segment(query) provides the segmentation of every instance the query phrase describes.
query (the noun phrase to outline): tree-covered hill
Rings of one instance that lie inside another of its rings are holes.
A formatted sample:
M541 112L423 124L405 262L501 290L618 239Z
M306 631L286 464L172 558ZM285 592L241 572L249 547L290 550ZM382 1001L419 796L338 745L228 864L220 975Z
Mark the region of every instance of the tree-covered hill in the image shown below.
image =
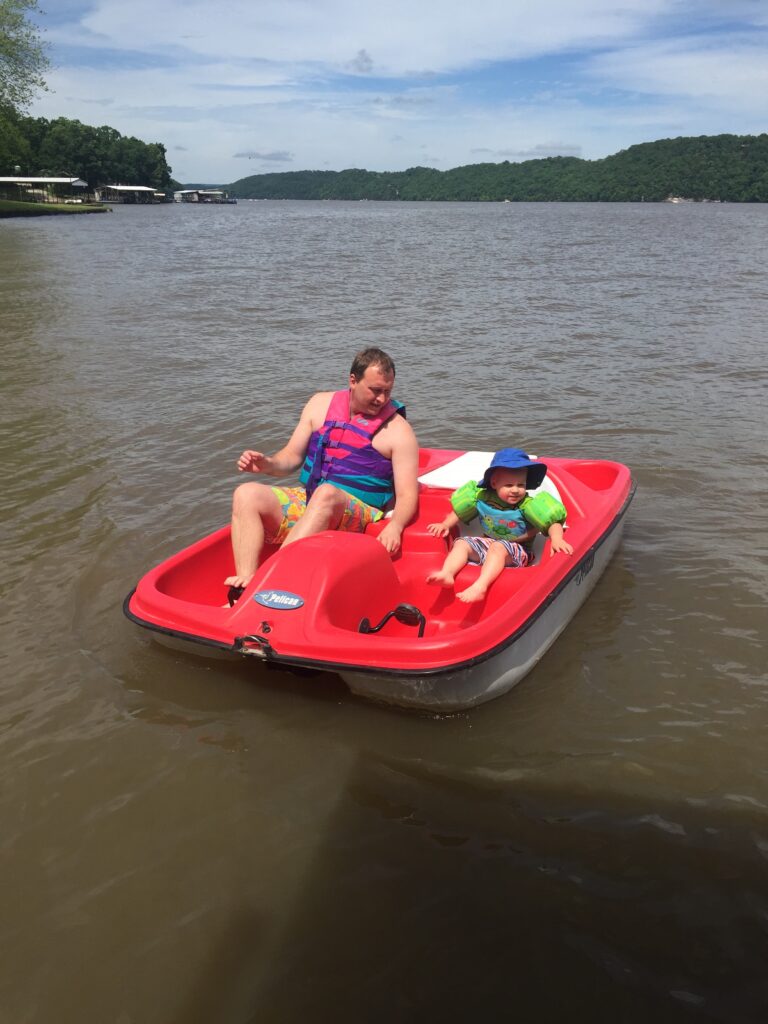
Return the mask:
M442 172L428 167L414 167L402 172L373 172L357 169L340 171L306 171L260 174L243 178L225 187L237 198L288 199L478 201L661 201L673 195L696 200L740 202L768 202L768 133L757 136L728 135L675 138L640 144L603 159L590 161L572 157L557 157L514 163L507 162L469 165Z
M162 190L173 187L164 146L160 143L146 143L133 137L124 136L109 126L93 127L62 117L51 120L21 116L12 110L0 108L0 175L12 175L16 166L20 167L20 173L31 176L77 176L88 182L92 188L102 184L117 183L146 185Z

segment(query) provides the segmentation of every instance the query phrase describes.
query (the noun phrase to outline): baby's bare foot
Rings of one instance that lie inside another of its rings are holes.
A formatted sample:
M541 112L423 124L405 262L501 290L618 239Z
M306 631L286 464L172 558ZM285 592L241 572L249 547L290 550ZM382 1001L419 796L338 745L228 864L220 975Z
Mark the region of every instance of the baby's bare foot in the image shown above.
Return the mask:
M427 583L436 583L446 588L452 588L454 584L454 576L451 574L442 570L441 570L430 573L426 578Z
M460 592L456 595L459 600L465 603L474 603L483 600L487 593L488 588L476 583L466 589Z

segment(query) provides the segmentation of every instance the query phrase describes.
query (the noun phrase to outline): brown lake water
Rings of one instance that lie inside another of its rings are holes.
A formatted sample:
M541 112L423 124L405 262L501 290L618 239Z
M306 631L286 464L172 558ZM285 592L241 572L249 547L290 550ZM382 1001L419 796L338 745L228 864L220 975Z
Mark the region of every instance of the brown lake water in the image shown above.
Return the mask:
M108 215L0 223L1 612L0 741L2 888L0 923L0 1020L12 1024L291 1024L301 1021L761 1022L768 1018L768 678L765 645L768 587L767 206L261 203L226 206L119 207ZM487 449L512 444L537 453L614 459L629 464L638 484L621 548L588 602L536 669L510 695L468 713L435 718L387 709L351 697L336 676L300 677L252 664L206 661L164 650L122 616L122 599L148 567L225 522L241 449L282 445L310 391L342 386L354 351L367 343L384 346L398 362L397 389L423 446Z

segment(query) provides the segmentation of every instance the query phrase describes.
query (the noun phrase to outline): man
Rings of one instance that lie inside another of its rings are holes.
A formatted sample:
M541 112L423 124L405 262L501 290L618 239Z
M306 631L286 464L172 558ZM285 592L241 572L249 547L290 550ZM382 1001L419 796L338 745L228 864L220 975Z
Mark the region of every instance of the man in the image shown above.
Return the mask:
M402 531L416 513L418 498L418 445L414 432L404 417L404 406L390 398L395 378L394 361L381 349L369 348L356 354L350 371L348 391L316 393L310 398L288 443L273 456L247 449L237 461L240 472L264 473L274 476L288 475L301 467L301 487L273 487L260 483L244 483L233 492L232 543L236 572L223 582L232 588L229 599L235 599L253 577L265 542L287 544L331 528L363 532L368 523L378 521L391 506L394 512L377 538L390 554L400 549Z

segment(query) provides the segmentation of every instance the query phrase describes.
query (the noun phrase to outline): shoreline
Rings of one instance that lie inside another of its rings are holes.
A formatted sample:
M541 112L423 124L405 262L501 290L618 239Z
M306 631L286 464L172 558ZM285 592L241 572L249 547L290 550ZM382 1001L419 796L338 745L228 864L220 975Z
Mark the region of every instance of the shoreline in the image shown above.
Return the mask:
M63 214L63 215L111 212L107 206L91 204L61 204L33 203L11 200L0 199L0 218L19 217L30 217Z

